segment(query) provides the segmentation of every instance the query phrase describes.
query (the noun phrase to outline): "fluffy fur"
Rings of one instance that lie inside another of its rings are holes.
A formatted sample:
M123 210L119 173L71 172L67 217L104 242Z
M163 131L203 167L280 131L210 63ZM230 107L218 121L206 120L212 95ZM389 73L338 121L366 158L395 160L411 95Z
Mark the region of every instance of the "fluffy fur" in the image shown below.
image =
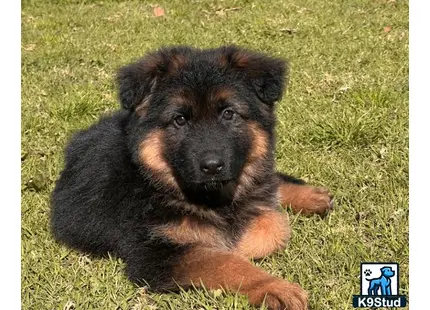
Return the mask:
M184 287L203 284L209 288L221 287L247 295L252 303L258 305L265 301L270 309L302 310L307 308L307 294L297 285L274 277L249 263L247 257L260 258L284 247L290 236L288 220L278 209L279 203L304 213L323 213L331 207L331 196L328 191L305 185L303 181L274 171L274 104L281 98L286 84L287 66L285 61L231 46L214 49L202 50L186 47L175 47L162 49L120 69L118 74L119 96L122 109L87 129L74 135L67 147L65 165L52 196L52 229L57 240L79 250L95 254L113 253L125 261L127 274L131 280L157 291L176 290L178 284Z

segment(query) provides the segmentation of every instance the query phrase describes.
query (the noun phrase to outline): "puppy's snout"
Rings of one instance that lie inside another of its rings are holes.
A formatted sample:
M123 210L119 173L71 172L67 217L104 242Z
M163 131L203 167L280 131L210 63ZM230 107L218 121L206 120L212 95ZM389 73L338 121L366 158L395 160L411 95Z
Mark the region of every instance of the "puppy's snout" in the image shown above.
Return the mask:
M200 162L200 169L204 174L209 175L215 175L220 173L223 169L225 165L225 163L222 157L222 156L217 153L213 152L208 152L202 155Z

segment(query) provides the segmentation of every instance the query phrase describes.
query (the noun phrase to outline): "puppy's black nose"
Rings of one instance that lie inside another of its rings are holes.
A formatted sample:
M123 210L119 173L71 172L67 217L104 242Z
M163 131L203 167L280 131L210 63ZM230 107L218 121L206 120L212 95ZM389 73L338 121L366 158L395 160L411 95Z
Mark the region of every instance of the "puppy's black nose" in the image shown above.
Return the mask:
M209 175L215 175L220 173L224 167L225 164L223 160L219 155L212 153L210 153L203 157L200 162L200 170L206 174Z

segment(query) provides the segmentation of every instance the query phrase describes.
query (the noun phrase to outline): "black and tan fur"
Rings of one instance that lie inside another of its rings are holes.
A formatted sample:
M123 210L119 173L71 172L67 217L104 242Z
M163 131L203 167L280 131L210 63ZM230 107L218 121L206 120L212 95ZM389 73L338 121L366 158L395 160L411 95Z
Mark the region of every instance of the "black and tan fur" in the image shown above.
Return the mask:
M213 49L203 50L186 47L175 47L162 49L120 69L118 74L119 94L122 109L87 129L75 134L67 147L65 167L56 185L52 198L52 229L57 240L82 251L98 254L113 253L125 261L129 278L137 283L149 285L152 290L163 291L203 284L209 289L223 288L247 295L252 304L259 305L265 300L270 309L282 309L299 310L307 308L307 293L298 285L272 276L251 264L249 258L261 258L283 248L291 236L287 216L278 210L279 203L306 214L325 213L331 206L331 196L327 190L306 185L301 180L275 172L274 161L275 102L281 98L286 83L287 69L283 60L230 46Z

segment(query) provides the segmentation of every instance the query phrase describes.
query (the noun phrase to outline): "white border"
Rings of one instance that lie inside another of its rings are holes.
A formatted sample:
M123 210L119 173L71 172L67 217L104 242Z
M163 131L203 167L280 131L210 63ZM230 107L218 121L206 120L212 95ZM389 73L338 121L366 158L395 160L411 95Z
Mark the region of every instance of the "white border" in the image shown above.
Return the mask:
M0 283L0 292L3 308L14 309L20 309L20 173L20 40L20 16L21 6L20 1L2 1L0 5L0 23L2 36L1 75L3 114L0 131L2 140L1 165L2 176L0 180L0 187L2 191L2 215L0 219L0 234L2 238L2 250L0 261L3 271ZM430 80L428 76L430 69L428 58L430 54L428 35L430 28L430 2L414 0L410 2L410 207L410 286L409 303L410 309L423 309L428 295L426 281L428 277L423 277L422 268L426 267L428 259L425 252L428 248L430 209L429 200L427 196L429 183L426 177L429 173L429 160L430 108Z
M429 171L430 149L429 137L430 131L430 98L429 94L430 88L430 81L429 76L430 68L428 59L430 52L428 34L430 27L430 5L429 1L410 1L410 14L409 18L410 24L410 167L410 225L410 288L409 301L410 309L415 310L429 308L428 297L428 277L424 277L423 269L427 269L428 262L430 214L430 205L428 196L430 193L428 177Z
M20 274L21 270L20 261L21 254L20 231L20 202L20 174L20 146L21 137L20 128L20 98L21 44L20 40L21 36L20 14L21 6L20 1L2 1L0 5L0 22L2 46L0 59L1 63L0 84L2 88L2 113L0 129L2 143L0 164L1 168L0 186L2 194L0 225L1 247L0 262L2 270L2 279L0 283L0 295L2 302L2 308L9 309L20 309L21 305L20 294L21 279Z

